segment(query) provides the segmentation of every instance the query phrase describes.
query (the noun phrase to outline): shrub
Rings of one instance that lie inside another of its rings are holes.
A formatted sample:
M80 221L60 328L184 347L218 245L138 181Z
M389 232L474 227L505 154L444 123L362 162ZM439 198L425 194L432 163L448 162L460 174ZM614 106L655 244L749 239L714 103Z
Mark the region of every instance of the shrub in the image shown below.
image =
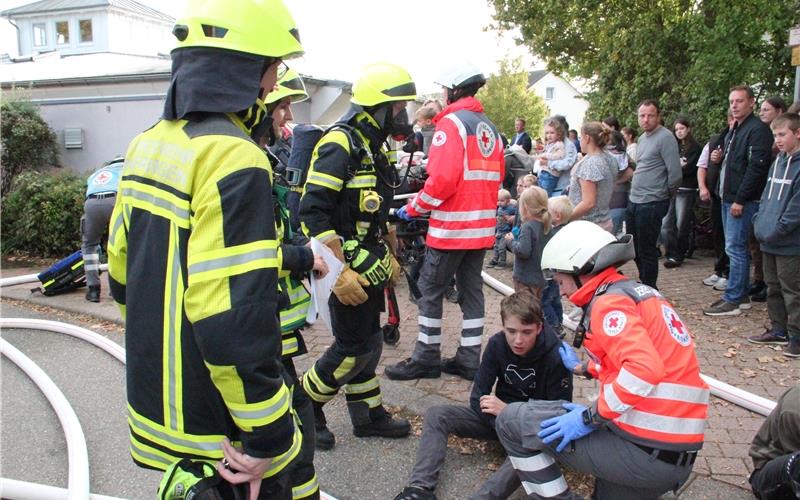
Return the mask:
M54 174L34 172L25 172L19 175L10 194L3 199L1 252L5 254L15 251L38 257L63 257L79 249L81 245L80 224L85 196L85 179L72 174Z
M0 160L2 180L0 184L0 194L4 197L9 193L15 178L22 172L28 170L41 170L47 167L58 165L58 148L56 135L42 118L37 107L32 104L21 94L12 93L4 96L0 111L2 118L0 125L0 138L2 142L2 154Z

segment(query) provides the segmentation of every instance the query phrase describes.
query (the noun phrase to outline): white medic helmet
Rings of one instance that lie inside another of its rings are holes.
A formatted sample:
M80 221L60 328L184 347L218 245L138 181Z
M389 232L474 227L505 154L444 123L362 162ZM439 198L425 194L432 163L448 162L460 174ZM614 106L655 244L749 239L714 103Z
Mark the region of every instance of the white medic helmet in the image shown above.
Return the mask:
M632 236L627 234L618 239L595 223L580 220L569 223L565 226L552 237L543 250L541 268L548 271L569 274L575 276L596 274L609 267L617 267L633 259L635 255Z
M437 84L452 90L458 88L474 83L478 83L482 85L486 83L486 78L478 67L469 62L464 61L449 66L444 69L434 81Z

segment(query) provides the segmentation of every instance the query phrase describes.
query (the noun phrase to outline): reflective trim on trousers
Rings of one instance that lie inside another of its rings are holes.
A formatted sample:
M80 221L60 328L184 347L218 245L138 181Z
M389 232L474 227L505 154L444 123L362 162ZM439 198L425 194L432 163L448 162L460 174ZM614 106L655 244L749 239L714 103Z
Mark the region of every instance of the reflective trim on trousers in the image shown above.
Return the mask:
M555 463L554 459L545 453L541 453L528 457L520 457L508 456L514 468L519 471L524 471L533 472L541 470Z
M553 497L567 490L568 486L563 476L546 483L539 484L526 481L522 481L522 484L525 490L528 495L536 494L546 498Z
M462 329L469 329L480 328L484 326L485 321L483 317L479 318L469 319L464 319L462 322Z
M442 325L442 318L430 318L419 315L418 318L418 324L422 326L433 328L440 328Z
M303 484L296 486L292 487L292 498L293 500L305 498L310 496L314 493L319 490L319 483L316 474L312 479Z
M474 346L480 346L482 342L482 336L478 335L479 336L472 336L470 337L462 336L460 341L460 345L465 347Z
M425 344L433 345L437 345L441 344L441 338L442 338L441 334L437 335L428 335L422 332L419 332L418 337L418 341Z

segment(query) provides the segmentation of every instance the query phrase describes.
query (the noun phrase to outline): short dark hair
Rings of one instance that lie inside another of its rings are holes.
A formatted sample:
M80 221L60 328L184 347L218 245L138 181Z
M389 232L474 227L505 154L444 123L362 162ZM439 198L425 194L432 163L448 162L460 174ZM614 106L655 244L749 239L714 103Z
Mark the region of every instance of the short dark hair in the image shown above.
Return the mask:
M526 291L512 293L501 301L501 319L504 325L507 319L511 316L518 317L523 324L543 324L543 313L540 299Z
M754 99L755 95L753 90L750 86L746 85L739 85L732 87L729 92L730 93L736 91L743 91L747 93L748 97Z
M608 126L615 130L619 131L621 127L619 120L615 116L611 115L612 116L608 116L602 120L602 124L603 123Z
M656 99L644 99L638 104L637 109L637 110L643 106L651 106L655 107L658 114L660 114L661 111L659 103Z

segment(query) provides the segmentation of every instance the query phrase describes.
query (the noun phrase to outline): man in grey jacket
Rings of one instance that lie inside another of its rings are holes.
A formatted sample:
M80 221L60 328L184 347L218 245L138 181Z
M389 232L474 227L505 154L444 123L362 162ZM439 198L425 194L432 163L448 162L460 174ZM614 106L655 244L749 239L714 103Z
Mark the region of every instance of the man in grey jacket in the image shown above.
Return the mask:
M658 275L658 257L657 242L662 225L662 221L668 210L671 196L676 192L681 183L682 175L677 141L671 132L661 125L660 109L657 101L649 99L641 102L638 108L638 122L643 131L639 139L637 150L636 169L633 174L626 216L626 231L633 235L635 250L635 261L639 274L639 280L650 287L657 288L656 283Z

